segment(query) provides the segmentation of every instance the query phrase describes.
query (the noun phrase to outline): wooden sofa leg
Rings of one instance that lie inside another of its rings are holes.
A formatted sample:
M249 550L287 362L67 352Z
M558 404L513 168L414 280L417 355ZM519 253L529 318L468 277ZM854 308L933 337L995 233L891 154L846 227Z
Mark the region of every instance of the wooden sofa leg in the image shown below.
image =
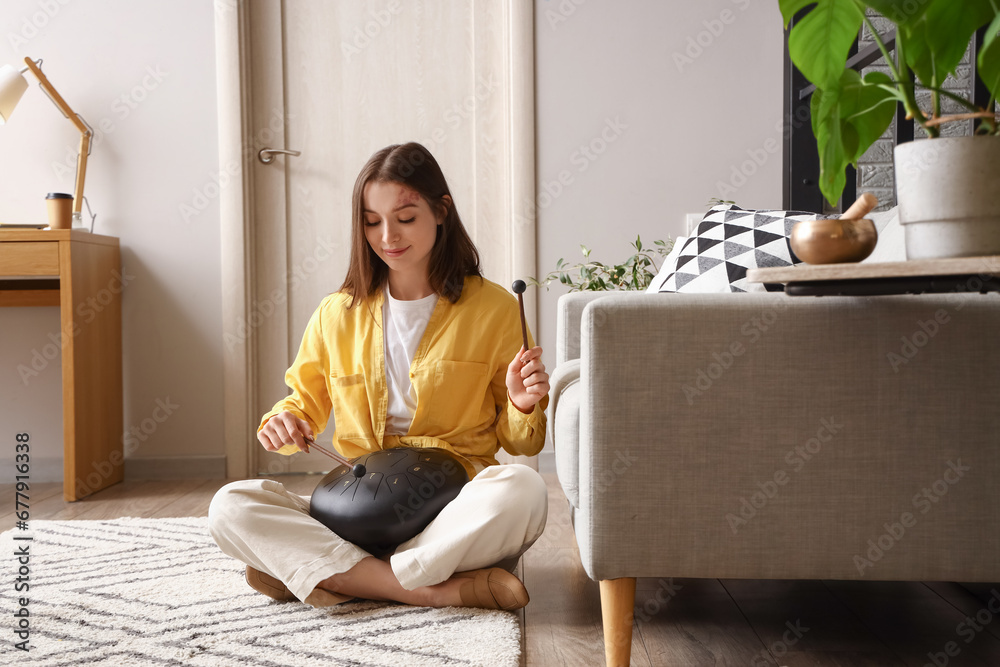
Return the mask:
M600 581L600 589L606 660L607 667L629 667L630 657L632 638L633 610L635 600L636 578L620 578Z

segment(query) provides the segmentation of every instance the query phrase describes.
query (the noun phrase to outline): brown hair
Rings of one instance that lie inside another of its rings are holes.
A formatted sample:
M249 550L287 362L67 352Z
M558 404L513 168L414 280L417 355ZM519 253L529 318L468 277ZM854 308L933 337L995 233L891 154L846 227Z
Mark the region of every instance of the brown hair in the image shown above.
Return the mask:
M437 226L437 236L431 252L429 267L429 279L432 289L454 303L460 298L466 275L482 277L479 255L458 214L454 202L442 199L446 195L451 196L446 180L436 160L426 148L417 142L387 146L373 154L359 174L354 187L352 201L352 236L350 262L344 282L340 289L352 297L348 307L352 309L358 300L366 301L382 287L388 276L389 268L370 246L365 235L364 191L369 182L395 182L413 189L427 201L433 211L444 215L443 223Z

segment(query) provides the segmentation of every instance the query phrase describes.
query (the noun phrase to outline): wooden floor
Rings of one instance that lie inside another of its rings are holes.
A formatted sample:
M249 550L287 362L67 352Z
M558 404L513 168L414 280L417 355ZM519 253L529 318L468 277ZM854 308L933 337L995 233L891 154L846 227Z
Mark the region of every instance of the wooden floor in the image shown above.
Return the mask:
M994 594L993 610L1000 608L1000 586L982 584L961 586L951 583L720 580L670 579L639 579L631 665L651 667L717 665L754 666L933 666L1000 665L1000 616L989 611L988 602ZM542 467L550 492L549 518L545 533L523 557L520 570L533 601L519 614L523 624L523 665L578 667L603 664L603 645L598 584L588 579L581 566L565 498L553 473ZM148 517L206 516L211 497L226 480L185 480L181 481L125 482L73 504L63 501L60 484L35 484L30 491L30 520L105 519L127 516ZM277 478L295 492L308 496L318 481L318 476L296 475ZM1 508L14 507L12 484L0 486ZM14 513L3 514L3 530L13 526Z

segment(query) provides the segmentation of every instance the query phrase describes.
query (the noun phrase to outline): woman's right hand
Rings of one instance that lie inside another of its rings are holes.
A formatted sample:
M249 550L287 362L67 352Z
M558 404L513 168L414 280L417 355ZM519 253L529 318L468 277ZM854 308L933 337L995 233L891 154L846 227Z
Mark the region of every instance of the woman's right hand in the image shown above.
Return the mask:
M314 436L308 423L288 411L282 411L268 420L262 429L258 433L258 439L266 450L274 452L287 445L295 444L300 450L308 453L309 449L305 439L313 440Z

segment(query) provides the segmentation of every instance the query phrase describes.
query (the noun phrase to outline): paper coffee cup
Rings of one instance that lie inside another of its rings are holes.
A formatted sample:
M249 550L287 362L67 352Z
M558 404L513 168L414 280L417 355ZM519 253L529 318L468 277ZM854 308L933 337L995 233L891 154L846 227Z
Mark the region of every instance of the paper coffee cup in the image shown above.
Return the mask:
M65 193L49 193L46 197L49 221L49 225L51 229L71 229L71 224L73 199L72 195Z

